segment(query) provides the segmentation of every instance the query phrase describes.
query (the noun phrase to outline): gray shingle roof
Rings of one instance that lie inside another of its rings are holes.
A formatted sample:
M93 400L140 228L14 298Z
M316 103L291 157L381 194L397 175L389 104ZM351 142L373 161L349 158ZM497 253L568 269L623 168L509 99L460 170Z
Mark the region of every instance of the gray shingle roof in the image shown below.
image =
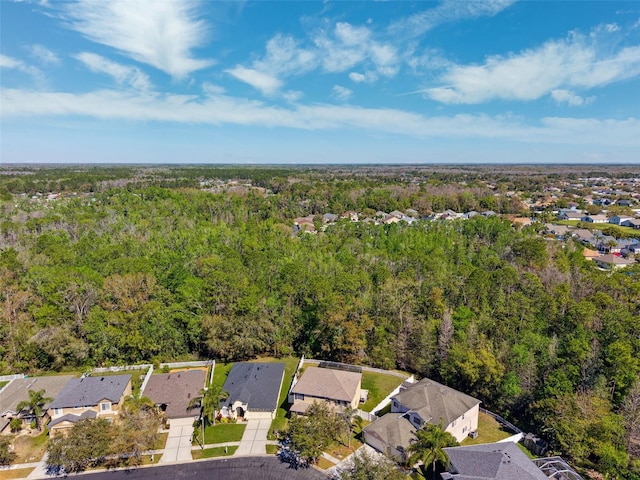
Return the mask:
M151 376L143 393L143 395L149 398L157 405L166 405L165 414L168 418L181 418L192 417L197 414L197 410L188 410L187 408L191 400L195 397L199 396L199 392L203 389L206 378L206 372L202 370L190 370L165 374L155 374Z
M97 405L100 401L105 399L115 403L119 402L127 385L131 379L131 375L116 375L112 376L105 376L77 378L70 379L60 393L50 405L49 408L67 408Z
M82 420L87 419L95 419L98 413L93 410L87 410L80 415L68 414L63 415L63 416L53 420L48 424L48 428L51 428L60 423L67 421L73 423L77 423Z
M17 414L16 407L21 401L25 401L29 399L28 391L32 390L36 391L45 390L45 397L55 398L61 392L63 388L74 376L68 375L55 375L57 376L37 377L28 377L11 381L10 384L4 387L0 396L0 416L8 412L13 414ZM43 412L49 407L46 404Z
M229 402L240 401L247 405L248 411L273 411L277 408L279 395L284 373L285 363L264 363L240 362L234 364L223 386L223 390L229 394Z
M427 378L425 378L410 386L405 390L393 397L403 406L419 414L424 421L435 424L438 424L442 418L445 427L481 402L477 399Z
M388 413L365 427L363 431L368 434L374 434L386 444L400 451L406 450L411 443L416 439L415 433L416 429L410 422L410 421L400 414L394 413Z
M460 447L443 448L449 458L454 480L548 480L547 476L512 442L485 444Z

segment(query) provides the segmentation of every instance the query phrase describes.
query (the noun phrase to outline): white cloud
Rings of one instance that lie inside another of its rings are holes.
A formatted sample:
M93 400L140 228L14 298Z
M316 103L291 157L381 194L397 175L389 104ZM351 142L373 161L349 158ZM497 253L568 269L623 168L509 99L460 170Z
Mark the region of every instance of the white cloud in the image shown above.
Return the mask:
M351 72L350 74L349 72L349 77L353 82L358 83L364 82L366 80L366 76L364 74L357 72Z
M254 62L252 67L256 70L264 72L276 76L300 75L316 68L318 63L317 52L309 49L300 48L298 42L291 36L276 35L267 42L265 57Z
M135 67L122 65L96 54L87 52L83 52L73 56L81 62L94 73L103 73L109 75L120 85L127 84L137 89L143 90L147 90L151 88L151 83L148 76Z
M391 24L389 29L391 34L398 36L409 37L418 37L431 30L443 24L470 18L476 18L486 16L492 17L507 8L517 0L445 0L436 7L400 20Z
M134 91L98 91L82 94L30 91L18 89L2 89L0 93L0 100L3 107L3 117L8 118L23 116L77 116L101 119L125 119L129 121L150 121L213 125L227 124L314 130L347 128L409 135L419 137L482 138L526 142L583 145L601 145L640 148L640 119L606 120L550 117L542 119L539 125L527 125L519 118L510 116L466 115L431 117L395 109L314 104L310 105L294 105L290 109L228 96L215 96L173 95Z
M353 91L349 89L339 85L334 85L332 91L332 95L333 97L339 99L337 100L345 101L351 97L353 93Z
M198 18L194 3L188 3L183 1L115 0L106 1L94 0L66 4L65 11L68 17L68 26L79 32L92 41L109 46L137 61L151 65L175 77L180 78L211 65L211 60L196 59L192 57L191 50L202 45L206 35L205 23Z
M574 93L568 90L557 89L550 92L551 96L557 103L562 104L566 104L569 106L579 106L590 103L596 98L592 96L585 98Z
M440 80L446 85L424 90L427 96L439 102L458 104L466 103L471 104L486 102L494 99L527 101L537 99L555 90L574 88L593 88L640 75L640 46L626 47L615 52L602 48L599 42L591 41L579 34L571 34L567 40L550 41L536 49L526 50L518 54L490 57L481 65L456 65L450 66Z
M202 90L205 95L210 96L215 96L222 95L225 93L225 89L223 87L213 84L209 82L203 82L202 85Z
M246 68L241 66L237 66L234 68L225 71L240 80L259 90L266 95L273 95L281 87L282 83L279 79L269 74L254 69Z
M27 48L32 56L37 59L41 62L46 65L51 65L56 66L62 63L60 59L55 53L43 46L38 44L34 44L27 47Z
M283 91L282 96L284 100L290 103L295 103L302 99L304 95L303 92L299 91L290 90L285 92L284 93Z
M45 78L42 72L36 67L25 63L21 60L2 54L0 54L0 68L13 69L25 73L31 77L37 85L44 86L46 82Z

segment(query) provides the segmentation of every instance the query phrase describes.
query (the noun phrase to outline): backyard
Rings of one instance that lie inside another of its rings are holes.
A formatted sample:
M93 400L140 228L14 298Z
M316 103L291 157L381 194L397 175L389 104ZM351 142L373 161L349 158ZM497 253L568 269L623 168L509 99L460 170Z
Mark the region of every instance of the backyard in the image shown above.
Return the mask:
M368 399L360 408L365 411L370 412L388 395L403 382L402 378L393 375L375 372L364 371L362 374L362 389L369 390Z
M481 412L480 411L478 419L478 436L474 439L468 437L463 440L461 444L465 446L490 443L494 443L514 435L514 433L503 429L502 425L489 415Z

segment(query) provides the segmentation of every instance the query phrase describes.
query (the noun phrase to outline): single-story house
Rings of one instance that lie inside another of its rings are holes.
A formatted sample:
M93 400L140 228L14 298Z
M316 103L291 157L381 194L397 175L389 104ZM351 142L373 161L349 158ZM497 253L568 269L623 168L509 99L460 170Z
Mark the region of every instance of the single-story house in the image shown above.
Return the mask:
M331 213L326 213L324 214L323 215L323 222L326 224L332 223L336 222L339 218L338 215Z
M338 370L330 368L312 367L307 367L290 392L288 400L291 405L290 411L294 413L303 414L314 401L327 402L333 409L342 410L348 407L357 408L361 397L361 382L362 374L357 372Z
M589 260L593 260L593 259L598 257L601 255L599 251L586 248L584 248L583 251L583 255L585 259Z
M577 229L572 232L572 236L573 236L579 241L584 244L588 244L594 246L596 245L597 240L597 236L592 232L586 229Z
M580 220L583 218L584 214L580 212L574 211L564 211L557 216L561 220Z
M391 212L390 211L389 215L396 217L401 220L406 216L401 212L397 210L395 210Z
M143 392L143 396L148 397L157 406L163 411L165 416L170 419L194 417L197 412L188 408L192 399L198 397L206 382L206 371L194 369L165 374L152 374Z
M449 460L448 472L440 474L443 480L471 479L494 480L550 480L523 452L514 442L497 443L455 447L448 447L443 449Z
M635 263L635 260L623 258L623 257L612 254L608 254L598 257L594 258L593 260L600 268L607 269L617 269L626 267Z
M621 225L623 221L624 222L632 219L632 218L628 216L623 216L615 215L609 218L609 223L617 225Z
M622 226L630 227L636 229L640 229L640 219L631 219L623 221L619 224Z
M131 375L115 375L111 376L104 376L73 378L69 380L54 400L49 406L48 412L52 420L49 424L50 435L53 436L70 428L76 423L84 418L104 417L110 419L115 419L118 415L121 407L126 397L131 395Z
M571 227L560 225L551 224L547 223L546 225L546 233L555 235L559 239L572 232L574 229Z
M399 218L393 215L389 214L383 218L381 222L384 224L398 223L400 220Z
M588 215L584 216L579 219L583 222L594 223L608 223L608 219L607 219L606 215L598 214L600 215Z
M479 400L427 378L413 384L403 384L399 393L391 399L391 412L367 426L363 431L364 442L377 450L402 458L411 443L397 443L401 439L407 439L426 424L442 425L445 431L449 432L457 441L461 441L478 428ZM393 421L399 424L392 427ZM412 426L413 430L409 429L408 425Z
M36 391L44 390L44 397L54 398L58 395L73 376L69 375L55 375L57 376L35 377L27 377L20 379L14 379L2 389L0 396L0 433L9 433L8 425L11 419L18 417L23 420L23 425L31 422L34 418L33 412L26 409L18 411L17 406L21 402L29 400L29 390ZM49 401L43 407L42 417L40 419L40 424L44 425L48 419L48 413Z
M229 394L222 406L221 411L222 416L239 417L247 419L274 419L278 406L279 396L284 376L285 363L267 363L239 362L234 364L223 386L223 390Z

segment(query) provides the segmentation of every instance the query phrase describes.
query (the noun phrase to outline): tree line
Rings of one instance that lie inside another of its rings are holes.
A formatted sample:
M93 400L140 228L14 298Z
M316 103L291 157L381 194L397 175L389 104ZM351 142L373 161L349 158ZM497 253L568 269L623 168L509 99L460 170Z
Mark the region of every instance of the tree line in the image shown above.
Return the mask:
M638 452L640 345L640 279L637 267L613 274L600 272L582 258L580 244L550 242L537 235L537 227L517 228L501 218L475 218L465 221L380 225L341 221L317 235L292 235L291 219L323 205L345 208L382 190L402 207L406 190L393 197L393 187L377 179L342 179L337 182L284 182L280 177L262 180L272 193L215 194L188 187L162 187L153 183L110 187L87 197L42 203L14 197L3 202L0 229L0 372L38 372L200 357L234 361L262 355L284 356L293 354L386 368L399 368L436 379L482 400L485 406L548 438L553 449L578 464L625 478L639 471ZM384 202L370 202L366 208L379 208ZM466 193L458 185L450 191Z

